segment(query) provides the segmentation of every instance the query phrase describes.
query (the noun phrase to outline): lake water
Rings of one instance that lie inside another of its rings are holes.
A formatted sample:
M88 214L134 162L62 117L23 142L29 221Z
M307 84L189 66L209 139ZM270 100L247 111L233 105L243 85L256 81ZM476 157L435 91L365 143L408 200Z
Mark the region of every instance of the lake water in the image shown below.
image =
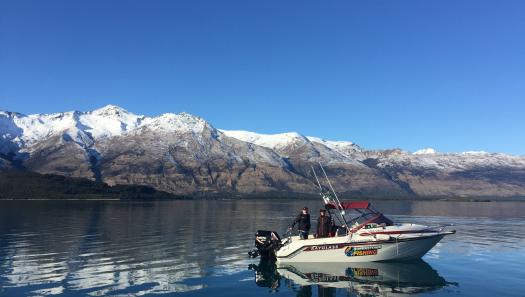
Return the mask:
M412 222L428 224L455 224L456 234L445 238L420 261L405 263L371 263L367 264L302 266L279 269L247 257L247 251L252 248L254 230L261 229L283 231L304 204L316 211L320 205L319 201L289 202L274 200L250 200L226 201L175 201L153 202L87 201L0 201L0 296L151 296L155 295L200 296L458 296L525 296L525 202L375 202L376 207L398 222Z

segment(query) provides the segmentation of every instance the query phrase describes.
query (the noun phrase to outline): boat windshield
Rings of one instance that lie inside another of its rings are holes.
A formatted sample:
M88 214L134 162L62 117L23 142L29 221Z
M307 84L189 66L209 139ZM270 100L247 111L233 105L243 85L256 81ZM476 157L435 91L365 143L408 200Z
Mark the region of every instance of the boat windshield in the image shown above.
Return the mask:
M393 222L382 214L382 213L374 211L368 208L359 211L359 215L352 217L348 220L349 225L351 226L355 226L364 224L381 225L389 226L393 225Z
M379 225L384 223L387 226L392 224L392 221L391 221L382 214L380 213L366 213L368 214L363 214L352 219L349 221L353 224L357 223L358 224L371 223L375 223Z
M326 209L335 211L340 210L341 215L343 215L349 227L353 229L367 228L371 228L379 226L392 226L393 222L381 213L377 211L366 201L347 201L339 202L331 201L324 204Z

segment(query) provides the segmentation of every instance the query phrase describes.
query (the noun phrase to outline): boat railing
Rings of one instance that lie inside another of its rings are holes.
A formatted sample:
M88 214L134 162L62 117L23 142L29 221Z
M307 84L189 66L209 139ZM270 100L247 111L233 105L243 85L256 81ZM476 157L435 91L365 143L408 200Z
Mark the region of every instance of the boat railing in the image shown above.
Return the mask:
M446 229L444 228L450 227L455 225L453 224L441 224L437 225L429 226L428 225L429 229L434 230L437 232L442 232Z

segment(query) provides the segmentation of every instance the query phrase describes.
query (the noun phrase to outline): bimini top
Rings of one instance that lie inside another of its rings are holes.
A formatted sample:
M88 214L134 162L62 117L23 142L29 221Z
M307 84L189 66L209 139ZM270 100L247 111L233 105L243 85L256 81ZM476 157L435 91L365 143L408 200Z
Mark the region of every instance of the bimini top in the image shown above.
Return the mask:
M367 209L370 207L370 203L367 201L344 201L340 203L342 204L340 208L336 203L332 202L325 204L326 209Z

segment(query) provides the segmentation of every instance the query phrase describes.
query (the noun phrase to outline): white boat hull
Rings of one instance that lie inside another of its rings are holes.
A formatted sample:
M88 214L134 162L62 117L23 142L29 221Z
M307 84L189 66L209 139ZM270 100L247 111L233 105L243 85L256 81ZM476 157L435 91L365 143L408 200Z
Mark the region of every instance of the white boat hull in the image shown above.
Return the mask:
M329 262L345 263L358 262L368 262L419 259L440 241L449 232L432 233L432 234L391 237L381 239L353 240L350 236L316 239L300 240L294 239L277 251L276 256L278 262L284 263Z

